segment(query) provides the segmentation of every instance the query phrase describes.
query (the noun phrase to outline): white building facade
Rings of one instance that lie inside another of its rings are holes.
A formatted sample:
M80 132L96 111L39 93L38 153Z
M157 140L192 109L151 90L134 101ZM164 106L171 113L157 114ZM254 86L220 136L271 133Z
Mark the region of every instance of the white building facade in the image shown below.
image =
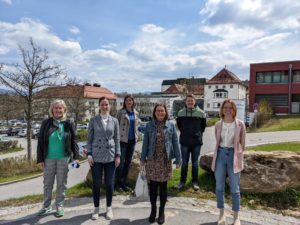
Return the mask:
M217 116L219 112L220 107L223 101L228 98L236 100L244 100L246 105L246 98L247 88L237 76L225 68L222 70L204 85L204 111L210 116Z

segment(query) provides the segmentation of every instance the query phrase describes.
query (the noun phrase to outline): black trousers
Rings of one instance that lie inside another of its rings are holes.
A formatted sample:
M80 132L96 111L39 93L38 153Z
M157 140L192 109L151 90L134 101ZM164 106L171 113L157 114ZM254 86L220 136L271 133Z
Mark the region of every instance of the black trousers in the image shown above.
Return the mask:
M152 207L156 207L156 204L158 192L158 188L159 188L160 204L160 208L163 209L164 209L167 199L167 181L163 182L159 182L150 180L150 188L149 192L151 205Z

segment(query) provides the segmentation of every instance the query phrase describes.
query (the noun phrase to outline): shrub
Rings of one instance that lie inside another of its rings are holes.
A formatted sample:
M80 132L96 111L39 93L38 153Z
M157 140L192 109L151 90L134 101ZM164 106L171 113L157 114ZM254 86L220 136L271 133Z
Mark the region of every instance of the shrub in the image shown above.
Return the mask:
M0 151L6 151L10 149L11 148L15 148L17 146L18 142L17 140L11 140L7 141L0 141Z
M77 141L79 142L83 141L87 141L87 139L88 131L86 130L78 130L77 133L76 138L77 136Z
M259 127L260 127L268 122L269 122L273 115L274 110L273 109L271 105L267 100L264 99L259 102L259 110L257 114L256 115L256 126Z
M1 160L0 167L1 174L0 175L1 178L5 178L18 175L36 172L41 171L40 167L37 165L35 160L33 160L29 162L26 157L25 155L24 157L12 158L8 158Z

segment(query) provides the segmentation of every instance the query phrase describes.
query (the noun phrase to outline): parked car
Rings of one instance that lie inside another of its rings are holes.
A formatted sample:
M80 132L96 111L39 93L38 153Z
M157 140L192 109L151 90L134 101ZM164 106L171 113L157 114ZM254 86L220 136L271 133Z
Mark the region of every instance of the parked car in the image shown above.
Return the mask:
M16 136L21 129L22 128L9 128L6 133L8 137L9 136Z
M88 129L88 125L77 125L77 130L87 130Z
M142 122L145 122L152 121L152 117L150 116L141 116L139 117Z
M138 131L142 133L144 133L146 128L146 123L143 123L138 126Z
M32 137L33 139L37 139L39 136L39 129L35 129L35 132L33 132Z
M17 135L20 137L26 137L27 135L27 129L21 129L18 133ZM36 129L32 129L32 138L36 137L35 136L39 131Z
M1 127L0 130L0 134L6 134L9 128L5 127Z
M0 137L0 142L9 142L10 140L6 138Z
M77 144L79 148L79 154L82 158L83 157L87 156L87 143L85 142L78 142Z
M22 129L18 132L17 136L22 137L26 137L27 133L27 129Z

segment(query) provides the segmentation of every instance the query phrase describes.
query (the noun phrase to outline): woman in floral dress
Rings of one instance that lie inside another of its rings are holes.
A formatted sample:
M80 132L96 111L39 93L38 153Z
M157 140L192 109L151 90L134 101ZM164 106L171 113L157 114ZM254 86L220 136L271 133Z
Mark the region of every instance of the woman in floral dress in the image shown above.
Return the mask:
M155 119L147 124L144 135L141 157L141 166L146 166L146 174L147 178L150 182L150 193L151 211L149 219L149 223L154 223L157 209L156 202L159 188L160 203L159 214L157 221L158 224L163 224L165 220L164 210L167 199L167 181L171 179L172 175L172 159L175 159L176 167L179 168L181 163L181 156L176 128L174 124L168 121L168 114L165 104L159 103L155 105L153 112L153 118Z

